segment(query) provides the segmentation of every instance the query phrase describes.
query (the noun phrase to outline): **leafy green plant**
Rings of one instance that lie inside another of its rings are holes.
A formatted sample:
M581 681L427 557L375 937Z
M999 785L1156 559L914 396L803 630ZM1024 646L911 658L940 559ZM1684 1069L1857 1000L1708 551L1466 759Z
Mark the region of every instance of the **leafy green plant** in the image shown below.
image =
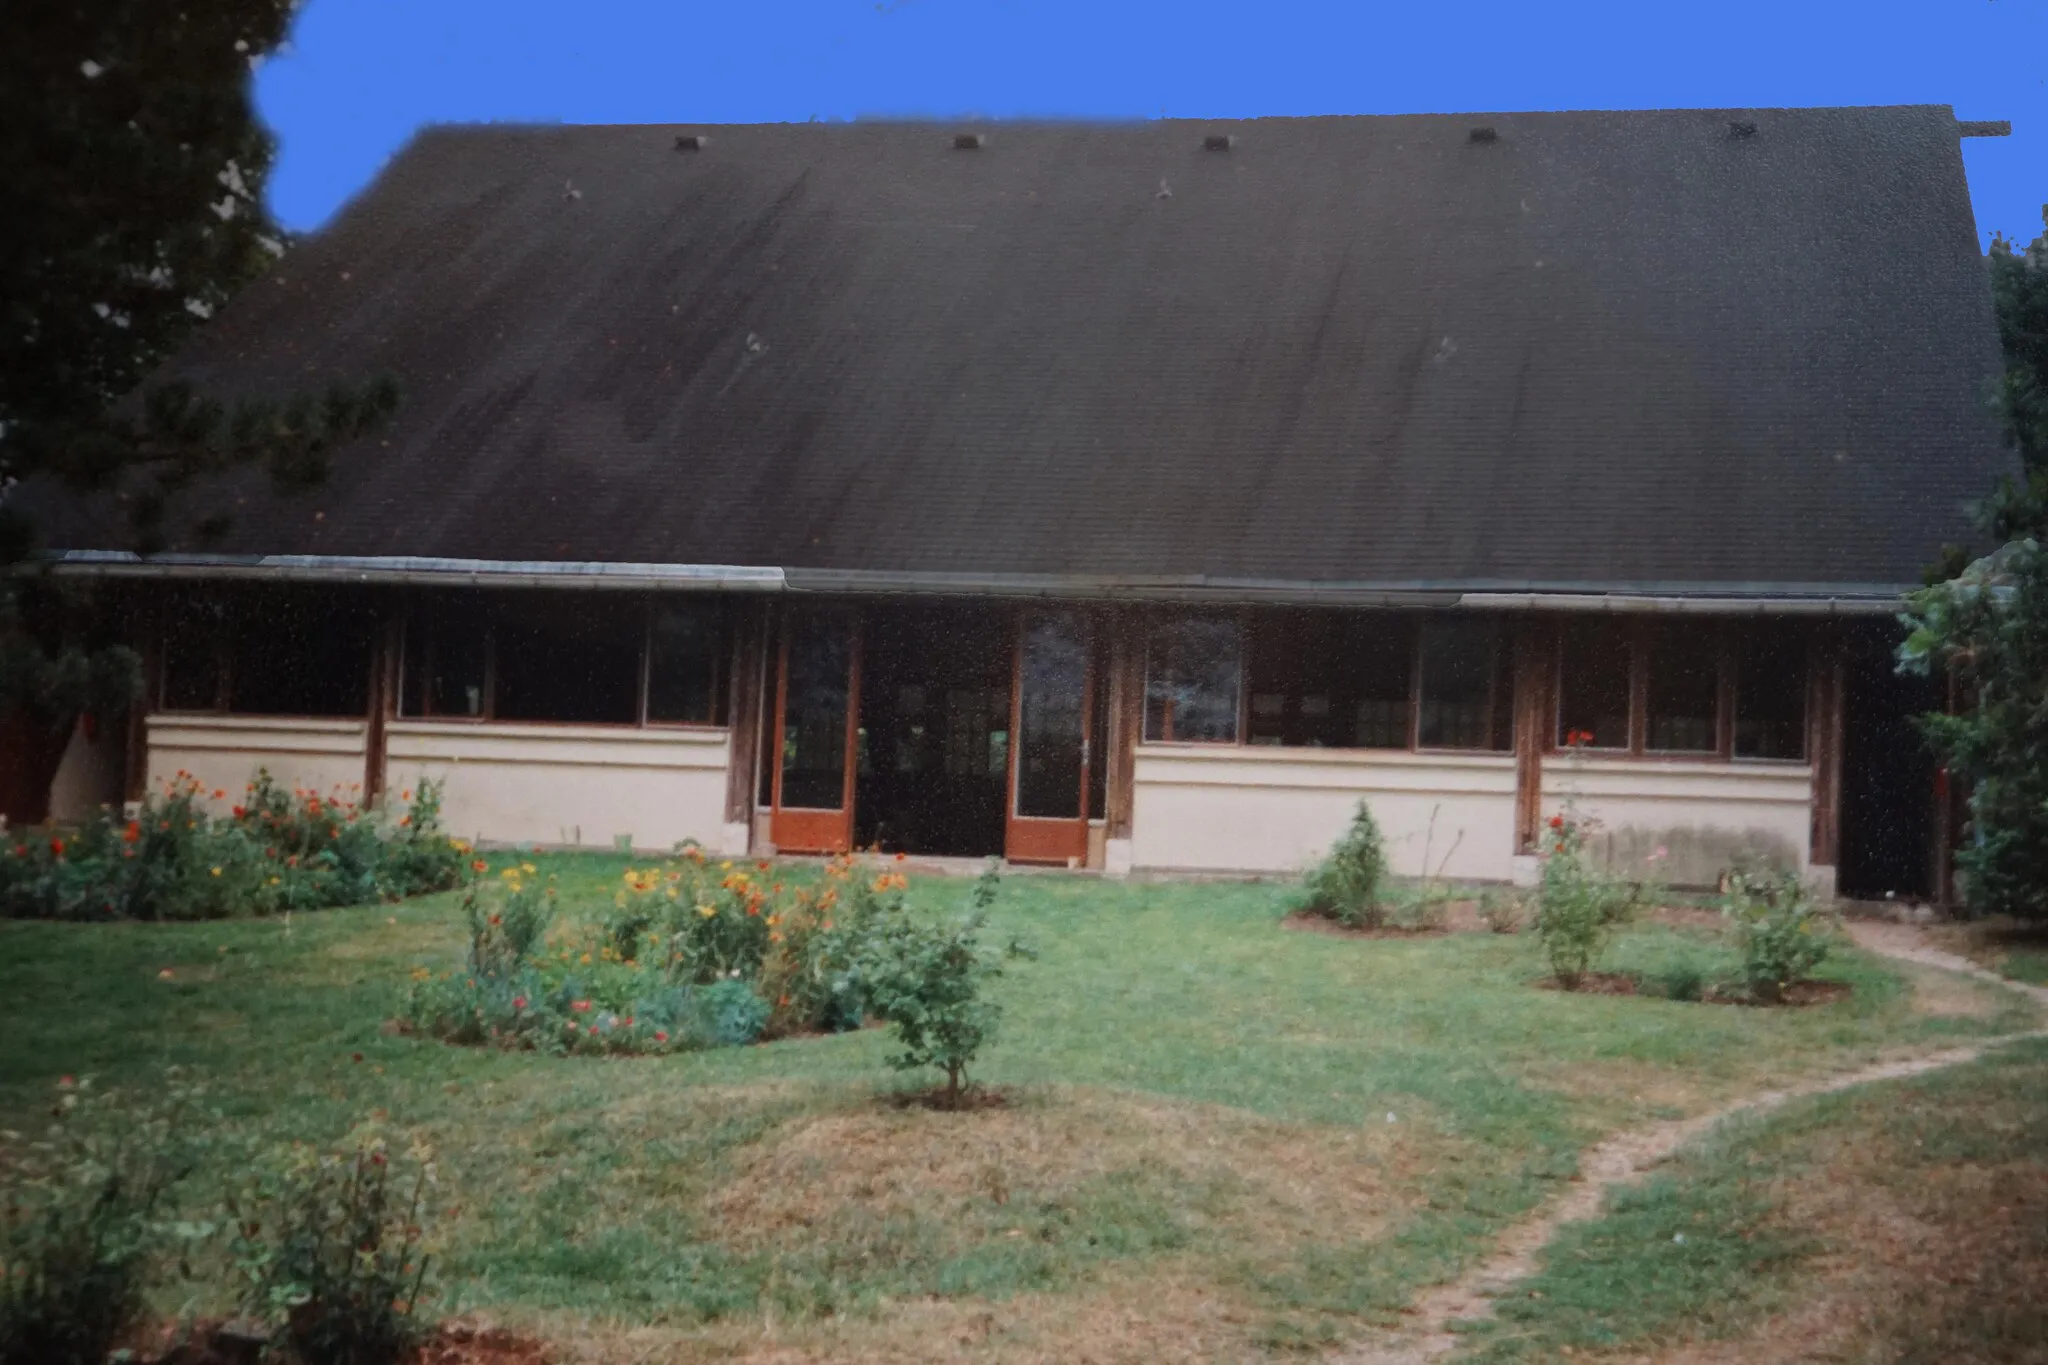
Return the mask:
M416 1144L399 1154L372 1128L354 1132L338 1151L323 1151L300 1143L231 1191L232 1251L244 1311L277 1329L297 1359L307 1365L393 1365L423 1334L418 1312L431 1260L425 1229L436 1174L430 1150Z
M1815 905L1795 873L1730 873L1723 901L1723 913L1735 928L1741 954L1743 983L1753 998L1772 1004L1782 999L1786 987L1810 976L1828 954L1832 916Z
M455 886L465 847L438 830L439 788L426 782L410 808L396 818L338 794L327 797L303 790L286 794L261 769L228 815L214 813L229 797L181 771L145 803L132 821L105 812L75 827L53 828L0 845L0 917L82 920L127 919L190 921L367 903Z
M1674 1001L1697 1002L1704 997L1708 981L1706 972L1694 962L1682 961L1649 975L1645 980L1652 993Z
M193 1092L173 1073L167 1101L152 1108L125 1108L93 1093L90 1081L61 1080L47 1138L28 1144L16 1133L0 1133L0 1299L0 1364L9 1365L102 1365L121 1336L139 1323L150 1273L180 1230L169 1220L168 1196L194 1165L195 1147L184 1125Z
M1617 929L1631 918L1644 896L1644 886L1612 877L1594 865L1585 844L1586 823L1569 812L1560 812L1548 822L1549 847L1544 856L1538 894L1535 928L1557 983L1566 990L1576 990L1596 967Z
M1520 897L1514 893L1489 887L1482 890L1478 902L1478 914L1491 933L1499 934L1513 934L1520 931L1526 918L1526 910Z
M504 881L506 893L501 901L490 895L479 878L472 881L463 899L463 910L470 934L469 971L476 976L503 980L518 976L553 919L556 896L553 880L526 880L537 875L531 863L508 869Z
M874 1012L889 1023L902 1050L890 1058L891 1066L906 1070L937 1067L947 1078L940 1101L944 1108L958 1109L969 1085L968 1068L996 1034L1001 1015L1000 1006L981 997L984 986L1002 973L1000 954L981 945L980 936L997 893L997 871L993 860L974 885L969 915L958 920L930 924L902 914L883 921L863 948L861 964L864 987ZM1013 941L1007 953L1019 956L1027 951Z
M1387 920L1387 908L1381 901L1388 866L1381 833L1366 801L1359 801L1350 826L1319 864L1307 874L1297 906L1298 911L1328 918L1347 927L1368 929L1381 927Z

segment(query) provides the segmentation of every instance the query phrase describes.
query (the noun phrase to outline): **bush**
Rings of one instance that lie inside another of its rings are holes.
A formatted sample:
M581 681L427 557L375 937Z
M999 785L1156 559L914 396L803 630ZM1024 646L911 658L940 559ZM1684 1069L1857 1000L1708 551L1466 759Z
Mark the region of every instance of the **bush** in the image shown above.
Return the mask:
M1512 892L1503 893L1493 888L1487 888L1481 891L1478 903L1478 914L1489 930L1496 934L1515 934L1521 929L1526 912L1520 897Z
M890 1024L903 1051L889 1059L896 1069L939 1068L945 1072L944 1106L957 1109L968 1086L967 1068L995 1035L1001 1014L1000 1006L981 998L982 986L1002 973L997 954L980 946L979 936L997 893L997 866L992 860L974 886L971 913L962 920L932 925L899 915L879 924L860 955L864 989L875 1013ZM1013 942L1009 954L1026 951Z
M1593 865L1585 847L1586 823L1564 812L1549 820L1550 847L1544 857L1539 887L1535 927L1556 980L1564 989L1575 990L1595 968L1616 930L1631 917L1643 897L1644 886L1611 877Z
M463 972L416 969L401 1014L408 1027L452 1042L536 1048L563 1053L661 1052L750 1042L761 1036L859 1027L868 1011L857 964L860 946L879 922L900 915L907 879L897 870L877 870L850 856L828 862L820 887L790 886L773 878L773 864L713 861L693 845L659 868L628 868L603 923L552 924L553 888L538 884L532 863L506 869L493 884L474 879L464 900L472 944Z
M1680 962L1651 975L1645 981L1652 993L1675 1001L1696 1002L1703 998L1707 987L1707 975L1696 963Z
M1753 999L1774 1003L1782 999L1785 988L1810 976L1828 954L1831 917L1816 906L1795 874L1748 874L1730 873L1722 911L1736 929L1741 954L1743 982Z
M167 1195L191 1168L193 1149L182 1130L183 1112L191 1094L173 1074L169 1100L158 1109L116 1109L70 1078L62 1080L47 1141L19 1146L17 1133L0 1134L0 1173L7 1185L0 1202L0 1364L17 1365L102 1365L119 1339L139 1323L150 1270L173 1234L165 1209Z
M228 816L210 814L205 788L183 773L144 804L136 820L123 822L107 811L81 825L18 838L0 859L0 918L199 920L367 903L456 886L465 847L438 830L439 788L423 782L418 798L396 819L339 795L324 797L305 791L286 794L261 770Z
M1387 910L1381 902L1382 885L1388 870L1381 834L1366 802L1360 800L1348 830L1307 877L1297 908L1300 912L1322 916L1351 928L1379 928L1386 922Z
M419 1145L397 1155L377 1132L364 1130L353 1134L341 1151L324 1152L300 1144L272 1168L262 1170L230 1194L234 1256L244 1312L275 1327L303 1365L393 1365L423 1334L416 1314L430 1263L424 1230L435 1173L430 1153Z

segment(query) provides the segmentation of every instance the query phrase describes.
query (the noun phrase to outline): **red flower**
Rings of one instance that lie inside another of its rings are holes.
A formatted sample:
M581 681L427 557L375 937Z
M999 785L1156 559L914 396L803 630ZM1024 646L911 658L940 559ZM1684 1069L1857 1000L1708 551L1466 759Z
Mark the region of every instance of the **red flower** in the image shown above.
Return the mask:
M364 1059L364 1055L358 1051L352 1053L352 1062L357 1063L361 1063Z
M231 811L233 817L238 820L244 818L247 813L246 808L241 805L234 805Z
M523 996L519 996L514 998L512 1003L515 1010L523 1010L527 1004L527 999Z
M574 1012L581 1013L588 1012L592 1006L592 1002L587 999L572 1002L571 1007Z
M123 841L131 844L137 842L140 836L139 822L131 821L127 825L123 833Z
M225 789L216 789L213 794L214 800L225 800L227 796Z
M669 1036L666 1031L657 1030L654 1035L654 1040L658 1043L664 1043L668 1041Z
M50 847L53 855L57 858L62 859L64 852L64 841L60 838L52 838L50 841Z
M1564 817L1560 814L1552 817L1548 823L1552 829L1562 829L1564 822Z

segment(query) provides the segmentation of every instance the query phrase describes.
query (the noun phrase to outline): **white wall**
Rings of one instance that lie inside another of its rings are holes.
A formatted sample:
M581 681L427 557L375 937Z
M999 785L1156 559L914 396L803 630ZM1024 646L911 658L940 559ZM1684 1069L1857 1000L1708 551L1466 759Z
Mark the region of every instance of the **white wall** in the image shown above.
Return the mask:
M1296 872L1320 857L1349 824L1359 799L1367 800L1384 836L1392 869L1401 875L1508 881L1514 850L1515 763L1512 754L1458 754L1252 746L1140 745L1136 754L1132 855L1135 868L1270 872Z
M610 847L617 835L629 835L636 850L662 852L689 837L717 850L728 841L724 815L730 737L724 729L672 729L540 724L483 724L425 720L393 720L387 727L386 790L394 797L426 776L444 782L442 825L452 834L500 843Z
M239 801L258 768L264 768L284 788L304 787L325 796L340 791L358 800L366 768L367 723L362 720L243 716L154 714L147 718L149 795L156 796L180 769L194 775L205 788L228 793L222 807Z
M1654 865L1657 879L1676 886L1711 886L1730 866L1767 864L1802 873L1808 865L1813 781L1812 767L1801 764L1645 760L1562 754L1545 759L1541 814L1546 820L1569 804L1598 823L1590 844L1610 864L1629 871L1643 868L1647 856L1661 847L1667 854Z
M122 724L110 726L103 723L95 740L86 740L82 721L75 725L52 780L49 798L49 818L63 822L80 822L93 816L102 806L114 807L117 812L122 803L126 760L126 720Z

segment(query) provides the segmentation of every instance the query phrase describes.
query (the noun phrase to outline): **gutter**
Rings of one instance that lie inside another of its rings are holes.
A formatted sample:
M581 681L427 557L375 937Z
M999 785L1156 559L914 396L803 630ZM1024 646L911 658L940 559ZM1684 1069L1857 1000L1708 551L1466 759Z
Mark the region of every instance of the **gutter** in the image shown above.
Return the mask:
M52 571L63 576L194 581L249 581L386 585L748 592L862 596L936 595L1237 605L1241 604L1720 615L1785 614L1836 616L1893 615L1902 608L1907 586L1876 584L1623 584L1474 581L1355 582L1154 575L960 573L581 561L507 561L407 556L289 555L253 556L166 554L146 558L124 551L61 551L44 557Z

